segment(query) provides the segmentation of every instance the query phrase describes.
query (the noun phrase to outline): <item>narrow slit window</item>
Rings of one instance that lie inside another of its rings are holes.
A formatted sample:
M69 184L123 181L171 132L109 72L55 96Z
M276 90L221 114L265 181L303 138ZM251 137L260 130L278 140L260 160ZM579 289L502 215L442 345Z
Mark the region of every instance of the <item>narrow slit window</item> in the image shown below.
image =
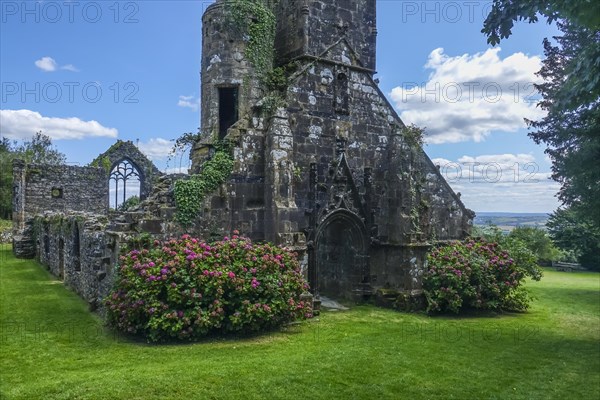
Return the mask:
M341 114L348 114L349 110L349 95L348 76L345 72L341 72L337 74L337 78L335 82L334 107L336 113Z
M73 229L73 245L72 249L73 253L73 265L75 271L81 271L81 263L80 259L81 255L80 236L79 226L75 222Z
M48 235L47 232L44 236L44 252L46 257L48 257L50 252L50 240Z
M219 89L219 138L222 139L226 136L228 130L238 119L238 87L224 87Z
M59 279L64 280L65 275L64 268L65 270L64 250L64 239L60 237L59 242Z

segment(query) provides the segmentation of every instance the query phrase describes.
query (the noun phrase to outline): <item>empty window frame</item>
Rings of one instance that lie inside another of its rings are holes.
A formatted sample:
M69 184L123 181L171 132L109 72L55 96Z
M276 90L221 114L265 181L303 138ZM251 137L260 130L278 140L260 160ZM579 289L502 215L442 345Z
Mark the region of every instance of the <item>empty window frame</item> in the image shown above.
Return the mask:
M219 138L222 139L226 136L228 130L238 119L238 87L218 87L219 105Z

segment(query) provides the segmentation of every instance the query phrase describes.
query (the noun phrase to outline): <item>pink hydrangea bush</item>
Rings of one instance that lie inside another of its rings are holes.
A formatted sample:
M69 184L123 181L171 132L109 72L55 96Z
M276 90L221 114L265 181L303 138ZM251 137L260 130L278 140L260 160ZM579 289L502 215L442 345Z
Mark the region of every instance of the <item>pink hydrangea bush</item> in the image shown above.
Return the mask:
M442 312L452 312L457 313L465 309L523 311L529 307L530 297L522 284L525 278L529 276L538 280L542 277L528 261L519 256L517 260L513 259L510 253L494 242L488 242L482 239L468 239L463 241L457 241L441 247L433 249L428 256L428 266L423 278L423 286L428 305L426 310L431 313Z
M254 244L248 238L239 237L235 231L233 236L210 244L187 235L164 242L156 241L146 249L134 249L121 256L114 289L105 301L109 325L124 333L145 336L149 341L182 340L195 340L211 333L236 332L252 332L270 329L294 320L312 317L311 305L301 299L301 295L309 289L301 273L295 253L271 244Z

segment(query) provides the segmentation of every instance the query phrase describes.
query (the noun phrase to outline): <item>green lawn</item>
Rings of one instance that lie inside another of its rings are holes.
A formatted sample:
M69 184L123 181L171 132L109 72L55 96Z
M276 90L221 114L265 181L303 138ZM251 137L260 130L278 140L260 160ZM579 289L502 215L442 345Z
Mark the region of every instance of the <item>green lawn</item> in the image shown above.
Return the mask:
M66 289L40 266L29 260L15 260L6 246L0 252L0 398L5 399L303 399L313 398L336 399L600 399L600 275L595 273L568 273L547 271L542 281L528 283L537 299L529 313L467 318L437 317L400 313L368 306L357 307L345 312L325 312L317 319L277 332L249 339L210 340L203 343L159 346L127 341L103 329L101 321L89 312L83 301Z

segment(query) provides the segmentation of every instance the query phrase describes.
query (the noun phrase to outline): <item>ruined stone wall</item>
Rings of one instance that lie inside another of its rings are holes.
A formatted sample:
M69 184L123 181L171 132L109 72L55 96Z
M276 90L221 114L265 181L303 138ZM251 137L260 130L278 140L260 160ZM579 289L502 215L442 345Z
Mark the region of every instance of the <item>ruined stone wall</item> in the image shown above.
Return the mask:
M33 230L33 238L36 250L35 255L37 260L48 268L50 272L64 282L64 284L76 292L89 304L91 309L95 309L101 305L101 301L109 292L112 287L114 275L114 266L117 262L118 252L118 235L107 232L108 220L107 216L80 213L74 214L48 213L44 215L36 216L32 222Z
M89 164L96 167L102 167L106 172L106 179L109 179L109 175L120 162L127 161L132 164L138 174L140 187L139 192L139 196L140 200L145 200L152 192L154 184L162 174L150 160L130 141L124 141L118 140L107 151L101 154ZM106 188L108 189L108 182Z
M208 195L203 201L200 208L200 214L194 226L187 229L192 233L207 239L212 238L216 239L237 230L254 240L265 240L265 213L265 160L264 156L265 144L264 122L262 118L257 117L242 120L231 128L226 138L235 144L232 150L234 161L233 171L228 182L224 184L216 191Z
M251 117L252 106L265 94L256 78L254 69L246 54L246 43L239 29L226 16L226 7L232 3L225 1L220 1L209 6L203 15L202 22L201 94L202 98L201 123L202 133L208 141L217 138L219 126L219 88L238 88L238 116L243 117Z
M66 165L25 164L17 160L14 165L14 180L17 191L16 195L20 200L17 210L28 215L40 214L46 211L83 211L93 213L106 214L108 205L108 179L105 171L101 168L72 166Z
M105 170L101 168L60 165L26 164L22 161L16 159L13 165L14 186L13 191L13 252L19 257L33 257L34 253L32 238L31 223L33 218L46 212L63 212L76 211L100 214L106 214L108 207L108 178Z

